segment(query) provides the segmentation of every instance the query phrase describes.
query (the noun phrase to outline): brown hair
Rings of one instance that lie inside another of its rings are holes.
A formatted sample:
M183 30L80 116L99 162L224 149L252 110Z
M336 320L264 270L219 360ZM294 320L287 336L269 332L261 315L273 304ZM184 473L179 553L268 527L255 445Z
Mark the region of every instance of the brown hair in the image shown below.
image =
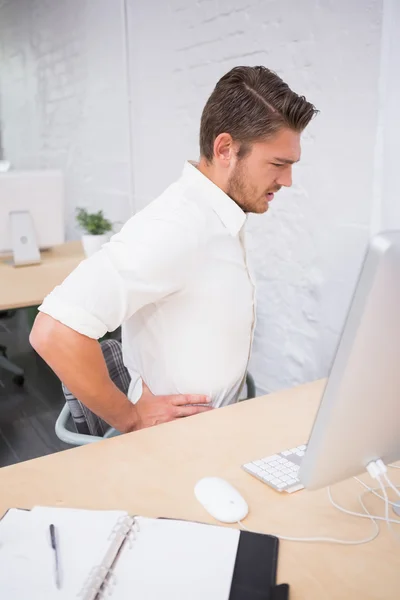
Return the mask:
M315 107L303 97L295 93L289 87L277 74L265 67L261 66L250 67L244 66L239 66L234 68L220 79L208 100L202 113L200 131L200 152L210 163L213 158L213 147L216 137L222 133L229 133L234 140L241 143L239 154L244 157L249 148L249 144L254 141L271 137L282 127L288 127L299 132L303 131L317 111Z

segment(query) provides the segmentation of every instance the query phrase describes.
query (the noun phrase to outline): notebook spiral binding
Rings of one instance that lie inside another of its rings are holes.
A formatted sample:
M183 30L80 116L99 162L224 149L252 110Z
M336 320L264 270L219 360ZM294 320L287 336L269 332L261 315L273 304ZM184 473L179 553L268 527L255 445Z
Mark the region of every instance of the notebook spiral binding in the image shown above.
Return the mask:
M92 568L84 585L79 595L84 600L101 600L107 596L112 596L112 590L116 583L116 578L113 572L114 566L121 550L126 543L132 547L139 531L139 525L135 517L126 516L119 519L110 534L109 538L110 546L101 564Z

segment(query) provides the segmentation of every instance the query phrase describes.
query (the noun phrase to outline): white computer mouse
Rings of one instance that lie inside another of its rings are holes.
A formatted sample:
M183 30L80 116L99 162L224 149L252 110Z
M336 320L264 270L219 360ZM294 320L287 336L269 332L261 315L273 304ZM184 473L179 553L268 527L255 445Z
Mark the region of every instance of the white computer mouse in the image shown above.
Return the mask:
M198 501L202 504L206 511L218 521L226 523L235 523L245 518L248 513L248 506L246 502L239 492L227 481L218 477L206 477L197 482L194 489L195 495Z

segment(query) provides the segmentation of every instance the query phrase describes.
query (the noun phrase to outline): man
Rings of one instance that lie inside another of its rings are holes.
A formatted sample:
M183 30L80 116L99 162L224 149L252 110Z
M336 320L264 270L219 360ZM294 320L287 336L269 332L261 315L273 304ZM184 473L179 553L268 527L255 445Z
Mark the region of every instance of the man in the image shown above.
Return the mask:
M300 135L316 112L314 106L295 93L274 73L263 67L235 67L218 82L203 111L200 132L200 160L198 164L186 163L181 178L152 203L129 220L120 232L99 252L84 262L44 300L30 337L32 345L79 400L117 430L127 432L198 413L236 401L243 383L251 350L255 320L254 283L248 271L243 232L247 213L265 213L277 190L292 183L292 165L300 159ZM97 339L121 325L124 362L132 378L127 398L111 381Z

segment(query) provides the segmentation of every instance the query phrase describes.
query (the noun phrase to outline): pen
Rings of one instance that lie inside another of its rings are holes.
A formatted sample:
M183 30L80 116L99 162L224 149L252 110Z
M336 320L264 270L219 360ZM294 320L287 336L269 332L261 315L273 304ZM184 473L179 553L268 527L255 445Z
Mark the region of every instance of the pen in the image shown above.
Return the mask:
M52 549L54 550L55 560L55 578L57 589L61 589L60 563L59 551L59 547L57 538L56 531L54 524L50 524L49 528L50 532L50 538Z

